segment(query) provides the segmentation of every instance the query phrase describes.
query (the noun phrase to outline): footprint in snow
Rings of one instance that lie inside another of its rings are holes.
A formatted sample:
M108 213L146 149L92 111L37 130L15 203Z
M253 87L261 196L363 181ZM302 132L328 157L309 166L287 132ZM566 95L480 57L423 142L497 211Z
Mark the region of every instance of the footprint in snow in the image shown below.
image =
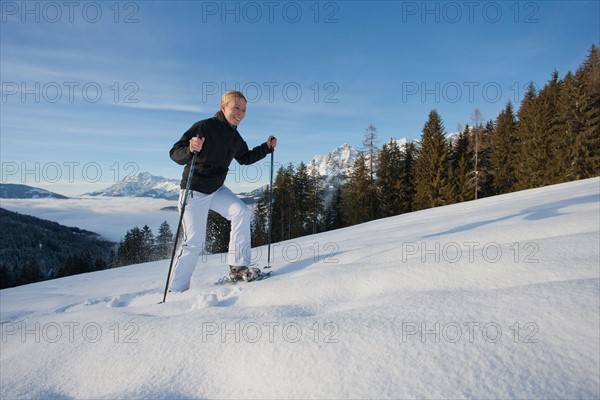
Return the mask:
M148 290L139 292L128 293L112 297L108 304L109 307L115 307L117 308L139 305L151 304L155 302L156 292L152 290Z
M230 306L236 303L239 297L237 295L243 290L240 288L225 288L216 292L213 291L207 294L205 293L198 296L191 309L201 309L209 307L225 307Z
M107 306L113 308L118 308L156 303L158 296L156 292L151 290L143 291L112 296L108 296L95 298L90 298L81 303L75 303L67 305L55 310L56 313L72 312L95 306Z
M199 309L201 309L218 305L219 301L217 294L213 293L209 293L211 294L203 294L199 295L192 307L192 310Z

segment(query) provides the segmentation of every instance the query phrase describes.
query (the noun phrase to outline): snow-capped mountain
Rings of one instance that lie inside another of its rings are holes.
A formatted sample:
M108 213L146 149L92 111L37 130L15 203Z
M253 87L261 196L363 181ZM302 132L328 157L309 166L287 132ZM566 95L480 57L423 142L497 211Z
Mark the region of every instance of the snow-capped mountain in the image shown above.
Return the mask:
M329 153L327 155L319 154L315 156L309 161L308 166L309 170L316 170L321 177L328 182L335 180L331 178L340 178L349 176L351 172L355 162L359 155L359 151L353 147L346 143L334 149ZM405 145L410 141L405 138L400 139L393 139L400 148L400 149L404 149ZM366 154L367 161L370 155Z
M406 138L401 138L403 139L394 139L394 140L401 150L404 150L405 146L410 142L410 140Z
M0 184L0 198L9 199L29 199L46 198L67 199L68 197L46 190L26 185L18 184Z
M323 181L323 187L325 191L324 200L326 205L332 198L333 194L346 180L351 173L355 163L359 155L359 151L346 143L334 149L326 155L318 154L311 159L308 164L309 171L316 171ZM409 141L405 138L400 139L393 139L402 150ZM367 162L370 156L366 154Z
M320 154L313 157L307 165L310 173L316 171L323 181L323 200L326 205L331 202L336 191L345 181L351 172L353 166L359 154L358 150L346 143L334 149L326 155Z
M334 149L326 155L320 154L315 155L309 162L308 165L309 170L316 170L321 177L329 177L349 175L352 167L359 154L357 150L346 143Z
M179 197L180 180L173 179L169 179L159 176L155 176L147 172L141 172L134 176L126 178L119 182L103 190L84 194L90 196L128 197L149 197L170 200L175 200Z
M159 176L155 176L148 172L143 172L123 180L107 188L102 190L84 194L84 196L126 197L147 197L168 200L177 200L180 192L180 179L169 179ZM245 203L250 205L255 204L262 195L264 188L262 187L251 192L238 194Z

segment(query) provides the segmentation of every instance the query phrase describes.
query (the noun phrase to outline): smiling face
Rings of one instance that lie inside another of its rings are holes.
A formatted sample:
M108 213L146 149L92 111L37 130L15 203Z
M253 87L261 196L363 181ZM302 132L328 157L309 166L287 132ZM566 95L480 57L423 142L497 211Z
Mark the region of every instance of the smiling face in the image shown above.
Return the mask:
M232 125L239 125L244 118L246 113L246 105L247 103L245 99L240 97L236 97L220 107L227 121Z

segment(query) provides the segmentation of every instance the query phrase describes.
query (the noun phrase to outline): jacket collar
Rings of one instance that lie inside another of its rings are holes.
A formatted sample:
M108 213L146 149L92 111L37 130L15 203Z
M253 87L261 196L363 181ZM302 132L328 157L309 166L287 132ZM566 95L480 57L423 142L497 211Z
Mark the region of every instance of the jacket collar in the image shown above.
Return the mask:
M237 125L231 125L227 120L224 115L224 114L220 109L219 111L215 113L214 118L232 128L232 129L237 130Z

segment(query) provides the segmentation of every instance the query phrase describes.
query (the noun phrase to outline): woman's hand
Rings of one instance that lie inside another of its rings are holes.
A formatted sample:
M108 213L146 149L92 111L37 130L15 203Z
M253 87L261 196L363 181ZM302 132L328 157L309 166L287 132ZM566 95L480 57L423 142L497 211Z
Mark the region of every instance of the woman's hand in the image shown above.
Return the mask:
M204 137L200 138L201 137L193 137L189 142L189 150L191 153L200 152L203 146L205 139Z

